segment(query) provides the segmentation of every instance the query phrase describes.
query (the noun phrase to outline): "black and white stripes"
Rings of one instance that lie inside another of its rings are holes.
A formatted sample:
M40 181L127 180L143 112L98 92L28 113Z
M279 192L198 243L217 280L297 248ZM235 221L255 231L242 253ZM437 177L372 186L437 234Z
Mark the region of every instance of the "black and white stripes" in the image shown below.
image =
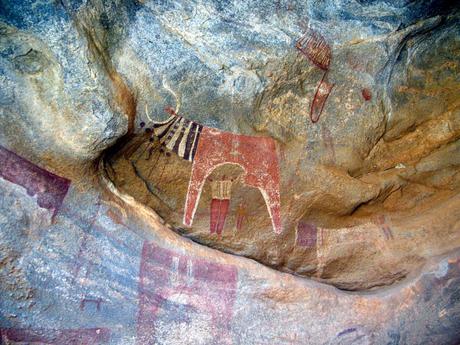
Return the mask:
M155 122L152 127L154 136L158 138L159 142L169 150L175 153L182 158L189 161L193 161L196 151L203 126L197 123L177 115L172 115L169 119L163 122Z

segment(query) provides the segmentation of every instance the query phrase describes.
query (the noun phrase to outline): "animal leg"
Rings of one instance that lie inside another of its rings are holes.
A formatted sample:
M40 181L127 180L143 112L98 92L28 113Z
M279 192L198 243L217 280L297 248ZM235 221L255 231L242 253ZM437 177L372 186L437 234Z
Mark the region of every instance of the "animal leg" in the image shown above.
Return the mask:
M192 166L192 170L188 188L185 206L184 213L183 224L188 227L192 226L193 220L198 204L205 181L208 174L205 167L204 162L202 162L197 159L195 159Z

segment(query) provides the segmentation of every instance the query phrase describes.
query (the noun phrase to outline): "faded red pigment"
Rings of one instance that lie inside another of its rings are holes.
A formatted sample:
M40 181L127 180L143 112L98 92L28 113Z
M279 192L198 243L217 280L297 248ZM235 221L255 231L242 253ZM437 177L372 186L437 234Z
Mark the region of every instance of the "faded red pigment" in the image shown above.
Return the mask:
M94 265L94 264L90 258L92 256L87 254L88 248L88 243L90 239L89 231L91 231L95 225L100 209L100 200L96 204L97 209L96 210L89 220L84 220L85 224L87 228L83 234L82 238L75 262L75 266L73 272L73 282L75 282L81 272L82 268L85 268L85 278L88 278L90 272Z
M233 343L229 332L233 315L233 304L236 296L237 280L237 269L233 266L215 263L198 258L194 258L160 247L153 243L145 243L143 247L140 270L139 289L139 309L137 331L137 345L155 343L156 339L155 330L160 313L174 319L171 324L173 328L174 321L187 322L197 313L208 316L211 321L212 337L219 340L219 344L229 345ZM182 313L178 313L172 308L177 308L178 303ZM176 296L180 296L180 303L177 300Z
M300 221L297 226L296 243L297 246L311 248L316 247L317 237L317 227L313 224L307 223Z
M106 328L74 329L63 329L59 330L53 329L5 328L0 328L0 344L13 344L17 343L24 344L24 343L29 344L68 345L90 345L105 344L109 342L110 338L110 331Z
M59 176L39 167L27 160L10 151L5 148L0 146L0 176L6 180L25 188L29 196L37 196L37 202L38 206L49 210L53 210L53 219L56 215L68 191L71 181L65 178Z
M223 231L225 223L226 218L229 210L230 200L228 199L212 199L210 207L210 233L213 234L221 235Z
M372 99L372 95L370 90L366 88L362 89L362 95L366 102L367 101L368 101Z
M331 92L334 85L326 81L326 77L327 73L325 73L317 88L316 92L311 105L310 114L311 122L315 123L318 121L321 115L327 99Z
M305 56L315 65L319 68L325 71L329 69L330 64L332 55L330 45L326 41L322 35L315 31L310 28L296 43L296 48Z
M325 72L316 90L310 109L310 118L313 123L316 123L319 119L323 110L326 101L334 85L326 81L326 76L330 66L332 58L332 52L330 46L322 35L312 29L308 29L306 33L296 42L296 48L316 66Z
M336 163L336 154L335 150L333 137L331 132L327 127L323 126L322 125L321 133L324 144L324 146L329 155L331 165Z
M259 189L264 197L271 220L273 228L276 233L281 233L280 195L279 191L280 177L278 158L275 141L271 138L240 135L214 129L207 127L203 127L195 156L193 162L191 176L188 188L183 221L186 226L191 226L205 181L214 169L223 164L237 164L245 170L244 180L245 184Z
M90 231L94 231L103 234L106 238L120 246L124 247L128 250L136 250L133 246L121 240L115 236L104 227L98 224L97 219L99 215L101 204L101 199L96 202L97 209L93 215L88 219L85 218L79 213L69 206L62 209L62 212L66 214L66 216L77 222L85 224L85 228L86 230L80 243L80 247L77 255L76 262L84 263L85 259L80 260L81 257L87 255L85 252L88 246L86 242L88 240L87 235ZM118 218L119 221L115 220L110 217L110 213L116 214L114 211L109 209L106 213L111 219L116 224L120 225L129 229L129 227L121 221L121 218ZM79 264L75 264L76 268L75 267L73 277L78 276L79 268L78 269Z
M385 240L390 240L394 239L394 237L391 228L387 223L387 221L385 215L380 215L375 218L374 219L374 223L379 226L381 230L383 233Z

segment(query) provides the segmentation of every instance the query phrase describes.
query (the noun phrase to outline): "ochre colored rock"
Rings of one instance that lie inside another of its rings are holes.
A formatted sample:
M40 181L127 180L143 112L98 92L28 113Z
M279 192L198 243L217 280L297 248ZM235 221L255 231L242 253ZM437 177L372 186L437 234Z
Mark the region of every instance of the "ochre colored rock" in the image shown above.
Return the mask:
M0 5L0 343L11 344L335 344L458 344L460 337L460 111L459 104L460 11L452 2L398 1L194 1L114 0L62 1L5 0Z

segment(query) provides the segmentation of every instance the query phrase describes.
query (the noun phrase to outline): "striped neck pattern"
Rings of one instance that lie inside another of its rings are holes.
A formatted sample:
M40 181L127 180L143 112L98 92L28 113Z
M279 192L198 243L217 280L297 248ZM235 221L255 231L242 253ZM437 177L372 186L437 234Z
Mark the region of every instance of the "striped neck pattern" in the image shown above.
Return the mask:
M200 134L203 128L203 126L193 121L187 119L174 113L170 118L163 122L154 122L152 128L154 136L158 138L159 142L169 150L175 153L180 157L188 161L193 161L199 141Z

